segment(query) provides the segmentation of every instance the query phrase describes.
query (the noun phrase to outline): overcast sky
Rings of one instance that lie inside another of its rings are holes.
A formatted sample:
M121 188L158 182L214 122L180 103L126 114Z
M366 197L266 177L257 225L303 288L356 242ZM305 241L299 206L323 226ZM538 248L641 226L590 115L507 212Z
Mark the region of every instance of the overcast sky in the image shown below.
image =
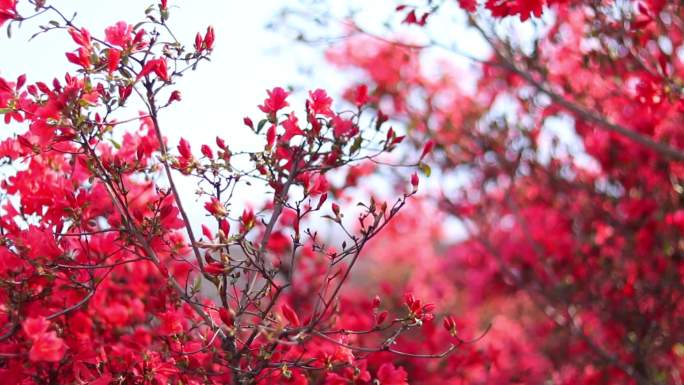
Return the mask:
M313 0L263 0L245 1L223 0L168 0L171 11L170 25L178 38L191 46L196 32L205 30L208 25L214 26L217 38L211 63L203 62L198 71L190 73L178 82L178 88L182 91L183 101L164 111L160 119L165 134L173 148L181 136L188 138L197 152L201 143L212 143L217 134L225 137L233 149L243 149L257 145L241 122L244 116L260 117L260 113L256 107L265 98L265 90L277 86L297 85L300 91L325 87L334 95L340 92L346 83L346 77L323 61L322 56L326 46L308 47L293 42L292 33L289 37L282 29L274 31L265 28L268 23L279 23L278 12L288 5L311 11L303 2L317 2ZM38 24L46 24L51 18L29 20L19 29L13 28L13 39L0 36L0 51L2 55L0 75L10 80L26 72L29 83L40 80L48 82L54 77L63 78L65 73L75 71L77 67L66 60L64 53L76 47L66 32L57 31L39 36L32 43L27 43L30 36L38 30ZM90 30L93 35L102 35L104 28L122 20L132 23L144 19L144 10L153 1L137 0L67 0L54 2L66 15L79 12L75 23ZM429 26L435 36L449 42L458 41L460 50L482 58L486 56L487 46L471 31L466 31L463 15L457 9L454 1L441 14L447 17L433 19ZM339 19L355 6L360 12L354 17L365 29L383 35L383 21L392 20L396 24L401 15L394 14L392 4L383 0L335 0L322 3ZM185 199L195 215L203 215L201 205L192 202L195 185L190 181L179 183ZM302 111L304 92L300 92L290 103L295 111ZM453 62L465 67L469 65L468 61L453 55L447 55ZM308 32L314 32L315 25L309 22L301 25ZM399 26L405 30L409 28L412 36L422 32L415 27ZM302 67L310 69L305 74L297 70ZM435 54L443 56L447 53L436 50ZM250 190L251 197L262 195ZM28 11L20 6L20 12ZM8 135L8 129L0 137Z
M301 57L287 53L288 39L268 31L264 27L287 1L278 0L236 1L203 0L197 1L171 1L172 11L170 22L177 37L191 45L196 32L203 32L208 25L215 26L217 37L216 46L211 63L203 63L198 70L180 81L178 87L183 93L184 101L162 118L165 122L166 129L171 138L188 133L197 141L212 137L219 132L224 135L231 131L231 126L238 125L244 115L255 112L255 106L263 100L266 88L286 84L297 80L297 64ZM15 29L11 41L4 37L0 38L0 49L3 58L0 67L0 75L12 79L23 73L29 73L29 80L49 80L77 68L65 59L64 52L76 47L65 32L55 32L40 36L27 45L28 37L38 29L35 21L29 21L19 30ZM147 1L133 0L72 0L54 3L67 14L78 10L77 23L86 27L94 34L102 34L104 28L120 20L134 22L143 19ZM41 19L44 23L50 19Z
M256 107L265 98L265 90L277 86L299 86L300 91L325 87L334 95L344 87L346 78L323 61L322 56L326 46L308 47L293 42L292 35L288 36L283 29L272 31L265 27L271 22L279 23L278 12L285 7L292 6L310 11L300 0L265 0L245 1L223 0L168 0L171 11L170 25L179 39L191 46L196 32L205 30L208 25L214 26L217 38L211 64L203 62L198 71L190 73L178 82L178 88L182 91L183 101L164 111L160 119L164 133L168 136L171 147L175 147L181 136L188 138L197 152L201 143L212 143L217 134L223 136L234 150L257 145L241 122L244 116L260 117L260 113ZM0 65L0 75L11 80L26 72L30 83L40 80L50 82L54 77L63 78L65 73L78 69L66 60L64 53L77 48L64 31L55 31L40 36L28 43L29 37L38 30L38 24L46 24L52 17L29 20L20 28L13 28L12 39L0 36L0 51L3 59ZM144 10L153 1L137 0L67 0L53 2L66 16L78 12L75 23L88 29L94 35L102 35L104 28L121 20L134 23L144 18ZM383 21L402 16L394 14L392 4L385 1L336 0L325 3L323 8L330 9L340 19L354 6L360 11L355 18L366 29L381 34ZM438 20L430 25L448 39L456 35L466 46L461 48L470 52L484 53L482 43L466 36L463 27L453 27L459 24L449 20L442 26ZM204 215L200 202L194 202L195 183L185 178L179 185L185 201L195 219ZM296 100L302 101L306 92L300 92L299 97L292 97L291 106L296 111L303 111L303 105L297 105ZM20 1L20 13L30 14L25 1ZM242 196L259 197L264 195L253 189ZM303 28L317 28L311 22L302 24ZM297 70L303 66L309 69L305 74ZM10 134L9 128L0 137Z
M208 25L214 25L217 37L212 62L203 62L198 71L192 72L179 81L177 88L182 91L183 101L164 111L160 119L164 130L173 148L181 136L188 138L197 152L201 143L212 143L217 135L224 137L235 150L250 144L251 134L243 127L242 118L247 115L260 116L256 107L266 96L265 90L277 86L308 83L315 88L317 74L302 75L297 68L302 63L322 62L320 53L300 46L294 47L289 38L267 30L264 26L275 19L275 14L285 5L297 2L278 0L239 1L202 0L198 1L170 0L171 18L169 22L178 38L191 46L196 32L204 32ZM28 21L20 28L13 28L11 40L2 33L0 40L1 63L0 76L12 80L26 72L29 82L42 81L50 82L55 76L62 79L65 73L76 71L76 66L67 62L64 53L76 47L66 32L56 31L42 35L28 43L29 37L38 30L38 25L47 23L51 18L43 18ZM90 30L93 35L102 35L104 28L121 20L132 23L144 19L144 11L149 2L137 0L72 0L53 3L68 15L79 11L75 23ZM195 186L192 181L186 180L180 184L184 196L197 215L200 206L191 203ZM6 128L0 137L6 137L11 131ZM20 13L27 10L20 7Z

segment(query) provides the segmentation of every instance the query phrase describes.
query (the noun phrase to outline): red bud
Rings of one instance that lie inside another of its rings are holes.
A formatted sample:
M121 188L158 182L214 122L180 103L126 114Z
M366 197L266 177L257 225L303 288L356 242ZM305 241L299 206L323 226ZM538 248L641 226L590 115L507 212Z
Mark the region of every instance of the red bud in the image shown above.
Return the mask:
M196 52L201 52L203 49L203 42L201 34L198 32L195 37L194 47Z
M205 237L211 240L212 238L213 240L213 235L211 231L207 226L203 224L202 227L202 232Z
M230 231L230 226L228 221L224 219L223 219L219 222L219 226L220 230L224 233L224 236L228 236Z
M430 140L428 140L425 144L423 148L423 150L421 154L420 159L421 160L430 153L433 149L435 145L434 141Z
M413 186L413 190L414 192L417 191L419 183L419 178L416 172L411 175L411 185Z
M18 90L25 84L26 79L26 75L25 74L21 74L17 79L15 88Z
M205 144L201 146L201 151L203 155L210 159L213 159L214 156L212 151L210 147L207 145Z
M204 40L204 44L207 50L212 50L213 48L215 37L214 30L212 26L209 26L205 35Z
M289 322L291 326L297 327L301 324L298 317L294 310L288 305L287 304L283 304L281 308L282 315L283 315L285 319Z
M226 326L233 327L234 325L234 315L232 311L227 310L224 308L220 308L219 311L219 316Z
M169 104L176 101L181 101L181 95L180 91L176 90L174 90L171 94L168 100L167 104Z
M449 315L444 318L443 322L443 326L447 332L451 335L455 337L457 333L456 328L456 323L454 318L450 315Z
M224 140L218 137L216 137L216 143L219 148L223 149L227 148L226 147Z
M221 274L224 273L225 269L224 265L222 263L218 262L213 262L205 265L205 272L210 275L216 276Z
M317 205L317 210L321 208L323 204L327 199L328 198L328 194L327 193L323 193L319 199L319 201Z
M244 124L252 129L254 129L254 125L252 120L248 117L244 117L243 120Z
M268 150L272 149L275 142L276 134L276 127L275 125L271 125L267 132L266 137L267 141L266 148Z
M383 323L384 323L388 316L388 311L384 311L380 313L379 313L376 318L376 325L380 325Z
M373 300L372 304L372 308L375 309L379 308L381 303L381 301L380 297L376 295Z

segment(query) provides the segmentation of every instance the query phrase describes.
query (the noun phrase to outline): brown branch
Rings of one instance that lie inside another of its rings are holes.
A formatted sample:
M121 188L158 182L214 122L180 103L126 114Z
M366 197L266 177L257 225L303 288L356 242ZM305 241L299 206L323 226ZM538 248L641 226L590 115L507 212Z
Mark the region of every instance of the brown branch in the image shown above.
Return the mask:
M609 131L617 133L658 153L668 158L679 161L684 161L684 151L672 147L666 143L657 141L650 138L619 124L609 121L604 117L574 102L567 99L560 94L550 89L541 82L537 80L529 73L515 65L511 59L499 51L496 43L475 20L472 16L468 16L471 23L488 43L499 60L499 64L503 67L519 76L540 92L547 95L554 102L575 114L584 120L591 122Z
M205 275L204 262L199 251L196 244L196 240L193 231L191 227L191 223L182 203L179 192L176 187L168 161L168 151L162 134L157 115L158 111L155 103L154 94L151 89L151 84L146 82L147 94L147 103L149 114L153 124L158 141L161 154L161 160L177 207L180 212L187 233L190 241L190 245L193 251L196 261L201 272Z
M99 158L92 148L87 145L88 141L84 141L83 145L89 155L95 162L101 174L96 176L102 181L107 192L115 208L124 221L123 221L128 230L137 240L147 256L161 273L166 270L162 265L160 260L145 238L136 227L125 202L121 200L113 186L113 184ZM172 275L165 276L168 281L180 297L182 299L191 306L196 313L214 330L216 327L211 318L198 304L192 301L183 288Z

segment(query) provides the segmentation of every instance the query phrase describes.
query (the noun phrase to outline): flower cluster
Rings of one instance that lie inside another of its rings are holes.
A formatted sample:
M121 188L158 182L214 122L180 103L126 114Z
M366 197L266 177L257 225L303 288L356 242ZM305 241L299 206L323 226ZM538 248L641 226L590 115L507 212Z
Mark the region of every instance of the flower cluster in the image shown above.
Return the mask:
M435 142L429 161L439 172L440 186L430 193L433 213L424 208L415 213L416 218L435 218L455 226L460 240L445 241L439 234L419 233L408 239L408 230L426 226L427 220L407 221L406 229L389 230L376 241L385 245L371 251L394 271L379 280L410 287L414 293L425 294L441 307L441 300L468 317L445 318L442 325L453 337L490 323L492 328L478 345L482 350L480 357L452 355L446 367L410 368L408 378L420 378L423 383L487 383L636 384L681 382L684 365L682 325L684 270L682 255L682 185L684 153L684 132L678 128L683 116L681 84L684 74L680 51L684 45L681 8L665 2L596 3L519 1L487 2L483 5L495 16L494 20L468 14L472 29L490 49L490 57L478 61L475 73L450 64L450 56L439 57L436 66L431 45L417 46L404 37L355 35L327 52L332 64L357 71L348 93L360 82L367 85L373 107L404 123L417 153L428 138ZM541 21L534 38L502 34L498 18L517 14L522 20L539 16L547 6L554 14L553 20ZM442 2L429 2L429 8L399 7L405 23L423 24L442 11ZM419 32L429 35L443 49L460 46L458 39L450 42L427 27ZM476 11L476 2L458 1L467 12ZM463 86L466 75L475 79L475 87Z
M400 341L430 325L436 309L425 297L406 296L405 307L370 305L372 299L361 293L352 295L347 288L367 245L383 231L418 191L418 174L406 179L392 198L363 197L350 191L382 165L378 158L391 152L403 141L383 119L367 123L364 112L370 98L364 85L354 88L353 112L333 112L333 99L322 89L311 90L300 114L290 107L290 92L279 86L267 91L259 119L245 118L243 124L264 143L259 151L244 152L222 137L194 148L190 137L170 146L160 121L166 108L182 108L182 98L175 81L207 60L216 46L213 27L197 35L189 49L171 33L170 6L165 0L146 11L146 21L134 24L123 21L107 27L101 35L92 33L45 1L29 0L35 13L22 18L15 11L15 1L0 1L0 23L55 17L40 33L67 32L76 47L65 54L75 71L50 83L32 82L23 75L13 81L0 77L0 110L6 123L18 124L18 133L0 142L0 156L11 175L0 184L3 196L0 217L0 382L27 384L61 383L94 384L235 384L310 383L407 384L407 371L395 363L396 357L445 356L464 343L455 337L437 345L403 350ZM196 184L206 214L199 234L176 186L182 181ZM257 185L264 187L262 198L245 206L234 198L235 191ZM145 111L132 113L135 97Z

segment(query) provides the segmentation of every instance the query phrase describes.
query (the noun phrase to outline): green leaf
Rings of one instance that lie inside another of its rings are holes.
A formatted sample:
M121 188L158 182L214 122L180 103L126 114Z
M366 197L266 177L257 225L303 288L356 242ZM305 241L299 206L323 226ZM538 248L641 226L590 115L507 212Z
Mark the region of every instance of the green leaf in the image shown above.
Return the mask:
M111 144L118 150L121 148L121 144L120 144L114 140L110 138L111 139L108 139Z
M352 155L359 151L363 140L361 136L358 136L354 141L350 149L350 150L349 154Z
M431 174L431 170L430 166L425 163L420 162L418 166L419 168L423 173L425 175L429 178Z
M256 131L257 135L262 130L266 123L268 123L268 119L263 119L258 123Z
M191 291L193 293L197 293L200 291L202 282L201 276L197 276L193 284Z

